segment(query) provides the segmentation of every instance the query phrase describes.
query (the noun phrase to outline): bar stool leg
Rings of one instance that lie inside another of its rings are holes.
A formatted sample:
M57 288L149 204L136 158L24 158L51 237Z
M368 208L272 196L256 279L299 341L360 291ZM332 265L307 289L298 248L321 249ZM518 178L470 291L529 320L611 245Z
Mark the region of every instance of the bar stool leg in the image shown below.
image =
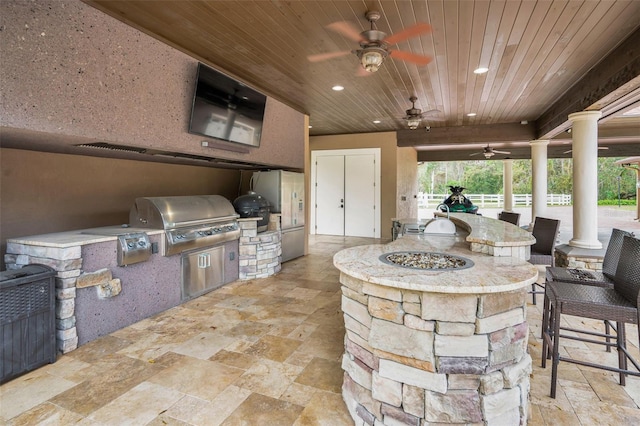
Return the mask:
M626 341L625 324L621 322L616 322L617 330L617 337L616 341L618 350L619 368L623 370L627 370L627 358L625 353L622 348L626 349ZM626 384L626 374L622 372L620 374L620 384L625 387Z
M559 361L559 349L560 339L559 332L560 324L561 306L556 305L552 307L553 311L552 328L553 326L552 349L552 363L551 386L551 392L550 397L556 399L557 373Z

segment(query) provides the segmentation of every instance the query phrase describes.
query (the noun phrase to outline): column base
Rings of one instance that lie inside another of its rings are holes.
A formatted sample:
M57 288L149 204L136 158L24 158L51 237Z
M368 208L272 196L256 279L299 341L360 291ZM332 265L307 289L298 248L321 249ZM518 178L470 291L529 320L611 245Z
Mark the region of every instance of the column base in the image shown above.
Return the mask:
M555 247L555 263L557 267L562 267L583 269L587 269L601 272L605 251L604 249L581 249L564 244Z
M603 247L601 242L598 240L585 240L575 239L575 238L570 240L568 244L573 247L589 249L600 249Z

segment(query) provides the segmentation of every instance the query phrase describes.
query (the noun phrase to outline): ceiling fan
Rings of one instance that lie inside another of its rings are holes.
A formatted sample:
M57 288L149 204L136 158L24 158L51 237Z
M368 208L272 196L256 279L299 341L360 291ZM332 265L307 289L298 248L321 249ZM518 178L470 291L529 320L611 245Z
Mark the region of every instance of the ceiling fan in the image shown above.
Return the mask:
M419 55L408 52L388 49L389 45L393 45L412 37L431 32L431 26L425 23L419 23L406 28L398 33L389 36L384 32L377 29L376 22L382 15L377 11L368 11L365 16L371 24L371 29L360 32L349 22L345 21L334 22L326 27L360 44L360 49L349 51L342 51L311 55L307 57L310 62L317 62L347 55L353 52L357 55L365 71L372 73L377 71L387 56L421 65L426 65L433 59L429 56Z
M506 151L494 150L490 145L486 145L488 146L483 147L483 151L471 154L469 155L472 156L478 155L480 154L484 155L485 159L488 159L492 157L496 154L510 154L510 152Z
M408 127L412 130L417 129L425 115L440 113L440 111L436 109L431 110L423 113L422 110L415 107L415 103L417 100L417 96L412 96L408 99L412 102L412 107L406 110L406 116L403 117L407 122Z

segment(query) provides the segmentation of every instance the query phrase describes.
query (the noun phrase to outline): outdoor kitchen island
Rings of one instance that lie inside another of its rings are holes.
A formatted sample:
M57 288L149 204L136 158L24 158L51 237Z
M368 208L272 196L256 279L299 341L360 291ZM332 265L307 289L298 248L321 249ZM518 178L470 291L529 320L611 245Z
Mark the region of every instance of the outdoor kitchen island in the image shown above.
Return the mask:
M526 424L528 412L529 378L532 360L527 351L526 295L539 272L525 260L534 241L529 233L509 223L479 216L462 213L450 215L450 219L457 225L455 234L407 234L388 244L361 246L343 250L334 255L334 265L341 271L342 303L346 332L342 367L345 371L342 391L345 402L356 424L448 424Z

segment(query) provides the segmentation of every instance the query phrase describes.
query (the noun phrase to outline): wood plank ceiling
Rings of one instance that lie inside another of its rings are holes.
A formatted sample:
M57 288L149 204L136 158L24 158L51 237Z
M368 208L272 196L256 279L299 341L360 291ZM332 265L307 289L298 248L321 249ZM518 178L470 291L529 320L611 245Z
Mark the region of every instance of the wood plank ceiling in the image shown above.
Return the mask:
M595 1L591 0L550 1L456 1L452 0L390 1L337 0L309 1L253 0L231 1L151 1L89 0L85 2L143 31L244 82L310 116L310 135L321 135L397 131L400 146L415 146L423 160L452 159L453 148L463 159L486 143L513 150L512 158L529 158L528 141L537 137L554 138L549 155L563 157L571 138L563 131L568 128L566 112L558 108L559 100L576 108L569 113L591 108L608 109L607 118L617 117L609 139L600 139L613 147L600 155L627 156L640 154L640 115L622 118L622 113L640 105L640 55L638 46L616 50L626 39L640 40L640 0ZM410 38L389 48L433 57L426 67L387 57L379 71L363 77L355 53L317 62L307 61L309 55L358 49L358 43L326 27L333 22L348 21L361 32L371 27L364 14L371 9L382 13L377 28L391 35L422 21L430 24L433 32ZM409 131L403 117L410 106L409 96L417 96L416 108L438 111L427 116L420 129ZM500 128L492 126L525 122L517 137L492 138ZM589 71L604 63L604 69L588 79ZM472 72L480 66L490 68L484 75ZM447 137L451 128L459 128L456 138ZM335 84L346 88L338 93L330 89ZM620 63L617 69L606 68L606 63ZM587 95L575 89L586 84ZM583 103L597 94L596 102ZM448 145L447 149L433 148L437 145ZM600 130L606 134L604 119ZM553 116L554 107L561 112Z

